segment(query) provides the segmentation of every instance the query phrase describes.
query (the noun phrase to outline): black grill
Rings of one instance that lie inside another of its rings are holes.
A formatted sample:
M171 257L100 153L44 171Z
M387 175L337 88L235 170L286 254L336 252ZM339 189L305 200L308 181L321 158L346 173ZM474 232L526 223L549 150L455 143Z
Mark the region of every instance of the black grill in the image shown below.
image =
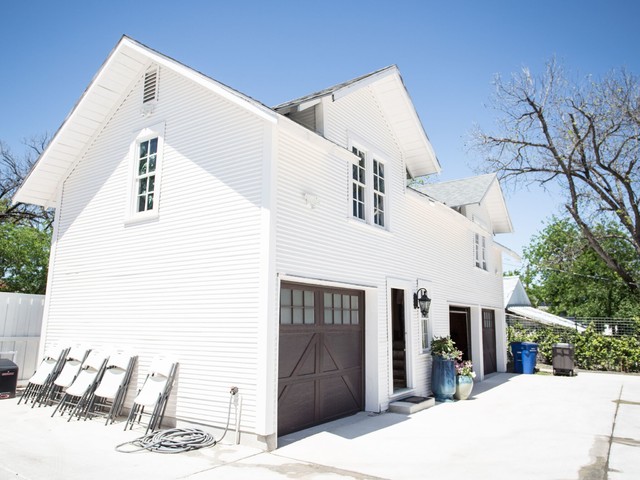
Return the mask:
M0 359L0 399L14 398L16 394L17 381L18 377L18 366L10 360L4 359Z

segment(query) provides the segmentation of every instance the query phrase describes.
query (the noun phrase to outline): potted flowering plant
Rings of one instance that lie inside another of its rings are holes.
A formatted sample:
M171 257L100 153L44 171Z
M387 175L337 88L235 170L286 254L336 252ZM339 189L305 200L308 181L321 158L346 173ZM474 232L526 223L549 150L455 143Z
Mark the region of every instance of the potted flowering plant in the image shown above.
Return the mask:
M436 400L442 402L452 402L456 384L455 361L461 358L462 352L456 348L455 343L449 335L442 337L433 337L431 344L431 354L433 359L431 384L433 393Z
M444 336L442 337L433 337L431 344L431 354L434 356L438 356L444 359L451 360L455 360L461 358L462 352L455 347L455 343L450 336Z
M470 395L473 388L473 380L476 375L474 371L472 362L468 360L464 361L459 358L456 362L455 368L456 372L456 386L454 395L457 400L466 400Z

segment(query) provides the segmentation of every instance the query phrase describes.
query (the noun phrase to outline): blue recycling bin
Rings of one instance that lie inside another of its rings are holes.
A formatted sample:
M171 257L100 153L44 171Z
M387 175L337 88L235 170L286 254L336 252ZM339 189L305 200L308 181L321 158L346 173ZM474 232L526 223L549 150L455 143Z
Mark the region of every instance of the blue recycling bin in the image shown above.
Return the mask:
M538 348L538 344L531 342L511 342L511 348L514 360L514 373L533 374L535 370Z

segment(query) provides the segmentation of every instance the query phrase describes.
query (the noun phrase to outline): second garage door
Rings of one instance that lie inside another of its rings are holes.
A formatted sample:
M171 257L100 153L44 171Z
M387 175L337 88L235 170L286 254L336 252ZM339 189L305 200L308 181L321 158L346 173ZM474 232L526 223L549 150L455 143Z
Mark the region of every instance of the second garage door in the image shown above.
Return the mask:
M363 409L364 307L364 295L362 291L283 283L281 287L280 312L278 406L278 435L282 435L355 413Z

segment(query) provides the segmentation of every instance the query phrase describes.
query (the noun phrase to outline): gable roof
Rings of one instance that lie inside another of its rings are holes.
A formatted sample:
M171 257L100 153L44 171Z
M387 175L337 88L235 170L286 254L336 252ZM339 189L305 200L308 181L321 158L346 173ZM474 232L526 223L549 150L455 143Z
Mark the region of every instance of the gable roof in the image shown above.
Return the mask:
M426 134L396 65L392 65L379 70L290 101L281 104L274 107L275 111L284 114L307 109L321 102L324 97L334 102L356 91L367 87L371 89L377 98L383 113L397 139L408 171L414 177L432 174L440 172L441 168L432 146Z
M517 276L508 276L503 278L504 305L506 309L513 306L531 306L530 300L525 290L519 277Z
M96 137L136 82L152 63L181 74L239 106L266 120L276 122L278 115L273 110L257 101L158 52L124 35L102 65L53 138L32 169L20 188L14 196L13 201L41 205L47 207L55 207L57 191L61 182Z
M328 94L334 101L358 89L370 86L375 92L386 117L398 138L408 170L415 176L439 172L440 166L396 67L391 66L279 106L273 109L191 68L124 35L111 52L60 127L14 196L13 201L52 207L56 207L58 188L79 159L91 145L109 119L145 71L153 64L175 71L267 121L276 123L280 115L292 110L307 108Z
M519 277L517 276L503 277L504 304L505 308L509 314L514 315L525 321L535 322L547 325L556 325L570 328L574 328L580 331L584 331L584 327L577 325L575 321L561 317L533 307Z
M513 227L496 173L492 173L463 179L432 184L416 185L411 187L416 190L453 208L457 208L469 205L484 204L489 212L493 233L509 233L513 231Z

